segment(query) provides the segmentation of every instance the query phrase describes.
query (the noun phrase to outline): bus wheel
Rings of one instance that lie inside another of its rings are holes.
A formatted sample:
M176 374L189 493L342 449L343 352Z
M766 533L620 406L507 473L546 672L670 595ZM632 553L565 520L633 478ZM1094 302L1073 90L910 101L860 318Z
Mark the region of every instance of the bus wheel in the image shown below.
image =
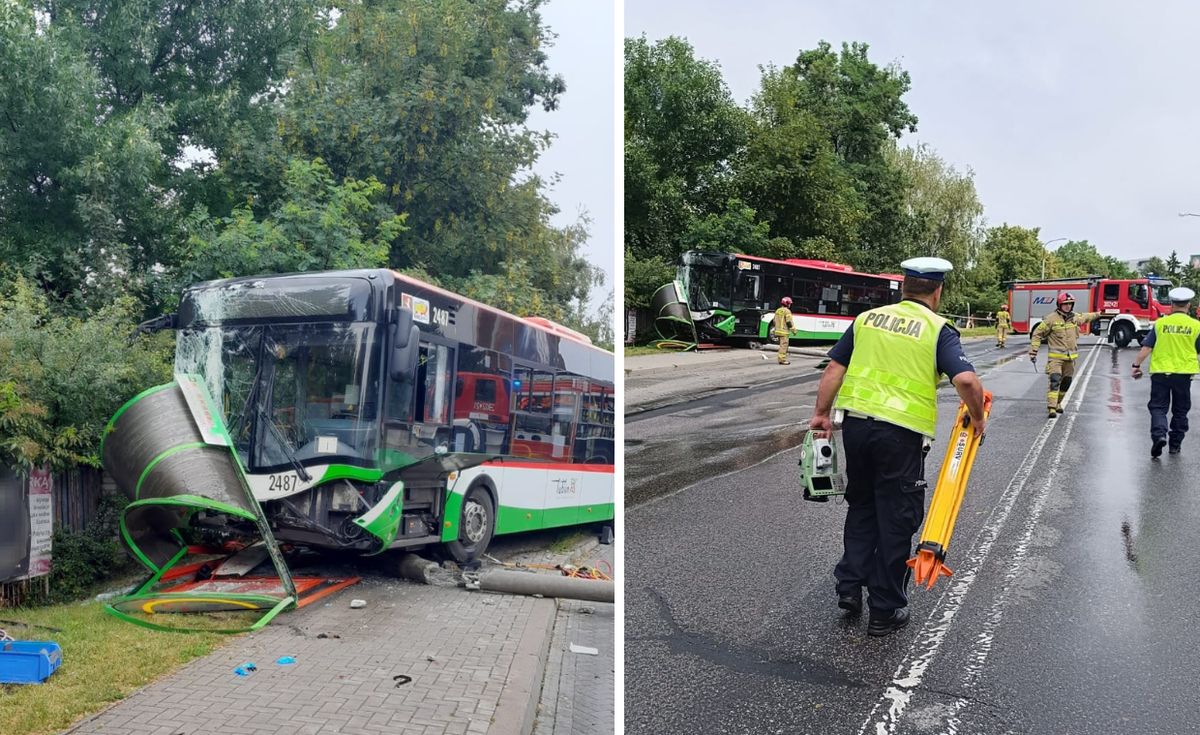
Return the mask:
M1132 328L1127 323L1119 323L1112 328L1112 332L1114 336L1114 343L1119 348L1123 348L1127 346L1134 336Z
M488 490L482 485L476 485L469 489L463 501L459 522L459 539L446 544L446 549L456 562L465 563L475 560L484 553L491 541L495 526L495 508Z

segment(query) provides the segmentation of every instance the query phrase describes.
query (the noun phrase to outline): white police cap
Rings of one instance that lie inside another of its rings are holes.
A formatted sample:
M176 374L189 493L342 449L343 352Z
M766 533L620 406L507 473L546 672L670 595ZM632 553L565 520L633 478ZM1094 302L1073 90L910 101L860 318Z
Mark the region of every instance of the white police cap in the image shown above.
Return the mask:
M1195 293L1192 289L1184 287L1177 287L1169 290L1168 298L1175 303L1185 303L1190 302L1195 297Z
M953 266L948 260L934 257L920 257L909 259L901 263L904 275L939 281L944 280L944 273L953 270Z

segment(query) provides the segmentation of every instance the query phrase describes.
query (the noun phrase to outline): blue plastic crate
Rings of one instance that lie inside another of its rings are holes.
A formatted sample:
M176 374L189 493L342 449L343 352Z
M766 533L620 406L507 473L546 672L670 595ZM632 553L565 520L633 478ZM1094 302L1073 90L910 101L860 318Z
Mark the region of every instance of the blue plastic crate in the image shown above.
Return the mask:
M11 641L0 643L0 683L40 683L47 679L59 666L62 660L61 648L57 643L44 641Z

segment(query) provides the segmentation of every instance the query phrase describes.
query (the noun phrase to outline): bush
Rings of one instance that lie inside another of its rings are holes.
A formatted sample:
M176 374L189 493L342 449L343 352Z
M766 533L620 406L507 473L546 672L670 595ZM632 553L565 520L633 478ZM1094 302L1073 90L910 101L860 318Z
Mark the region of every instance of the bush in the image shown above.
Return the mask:
M117 542L118 522L125 499L118 493L103 493L95 515L82 532L60 528L55 531L53 542L53 564L50 578L51 600L56 603L85 597L98 584L130 566L130 561Z

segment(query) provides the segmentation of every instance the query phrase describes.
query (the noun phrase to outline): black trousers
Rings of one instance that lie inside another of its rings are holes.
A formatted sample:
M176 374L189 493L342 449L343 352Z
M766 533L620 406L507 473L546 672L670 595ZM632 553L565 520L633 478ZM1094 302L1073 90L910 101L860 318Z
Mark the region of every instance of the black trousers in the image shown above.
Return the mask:
M843 426L843 441L847 475L846 501L848 508L844 529L844 553L834 572L838 595L856 594L866 586L871 610L882 615L907 605L906 589L909 570L906 564L912 553L914 535L919 529L925 515L924 438L920 434L883 421L846 417Z
M1188 414L1191 405L1190 388L1192 375L1184 374L1151 374L1151 395L1148 403L1151 419L1151 439L1155 441L1169 438L1170 446L1179 446L1189 428ZM1169 432L1167 416L1168 408L1171 413Z

